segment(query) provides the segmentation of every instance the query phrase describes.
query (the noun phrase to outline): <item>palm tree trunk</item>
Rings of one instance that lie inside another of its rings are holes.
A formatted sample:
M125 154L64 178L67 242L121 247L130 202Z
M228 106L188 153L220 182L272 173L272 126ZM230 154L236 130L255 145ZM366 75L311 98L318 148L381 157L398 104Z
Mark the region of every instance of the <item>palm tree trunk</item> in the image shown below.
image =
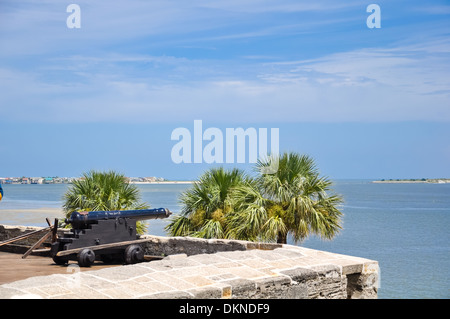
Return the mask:
M277 243L282 244L287 244L287 236L286 234L282 232L278 232L277 241Z

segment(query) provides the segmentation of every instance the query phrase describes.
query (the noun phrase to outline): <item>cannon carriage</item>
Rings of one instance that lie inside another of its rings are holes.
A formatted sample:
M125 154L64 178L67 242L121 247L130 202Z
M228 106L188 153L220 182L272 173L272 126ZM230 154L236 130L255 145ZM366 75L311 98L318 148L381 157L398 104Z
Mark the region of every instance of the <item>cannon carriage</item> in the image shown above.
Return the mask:
M141 245L146 240L139 239L136 230L136 224L138 220L160 219L169 217L171 213L167 208L157 208L155 209L106 211L74 212L65 220L66 224L70 224L72 228L61 236L57 237L58 220L57 218L52 226L47 218L49 227L10 239L0 243L0 246L31 236L41 232L46 232L44 236L33 245L21 258L25 258L51 236L50 256L56 264L63 265L72 260L77 261L80 267L90 267L97 259L107 263L119 261L128 264L144 261L144 250Z
M163 208L152 209L120 211L103 211L81 212L73 212L65 222L71 224L72 229L54 242L51 245L50 255L57 264L65 264L70 260L74 260L78 261L79 266L88 267L96 260L101 260L105 262L111 262L115 260L122 260L128 264L140 262L144 260L144 251L140 245L142 240L137 239L136 226L137 221L142 220L166 218L170 216L171 212L167 209Z

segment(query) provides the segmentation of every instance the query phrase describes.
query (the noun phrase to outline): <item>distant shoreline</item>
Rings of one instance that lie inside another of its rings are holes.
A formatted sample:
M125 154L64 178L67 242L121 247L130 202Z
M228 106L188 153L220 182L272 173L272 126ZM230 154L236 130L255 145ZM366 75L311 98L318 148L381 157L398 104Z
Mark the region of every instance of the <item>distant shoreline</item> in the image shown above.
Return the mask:
M439 184L443 184L450 183L450 179L428 179L422 180L424 179L418 180L412 180L404 179L406 180L400 179L398 180L382 180L372 181L372 183L420 183Z
M193 181L161 181L157 182L129 182L129 184L191 184L195 182Z

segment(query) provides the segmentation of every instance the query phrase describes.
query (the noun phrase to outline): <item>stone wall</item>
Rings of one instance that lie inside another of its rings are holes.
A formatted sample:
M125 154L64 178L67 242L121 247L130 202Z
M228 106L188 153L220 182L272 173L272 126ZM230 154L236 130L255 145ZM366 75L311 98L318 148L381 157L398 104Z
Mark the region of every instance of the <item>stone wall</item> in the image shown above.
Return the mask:
M190 238L186 237L162 237L149 235L140 237L150 240L143 244L146 254L158 256L175 256L184 255L189 256L205 254L215 254L220 257L224 255L219 252L262 250L275 252L272 256L279 256L283 248L289 253L303 255L299 259L299 266L295 267L291 264L285 269L281 268L276 276L254 280L242 279L227 283L232 286L233 298L261 298L316 299L373 299L377 297L379 274L378 262L367 259L325 252L289 245L270 243L258 243L245 241ZM238 255L237 260L244 255Z
M42 227L22 226L21 226L0 225L0 242L20 236L30 232L42 229ZM44 234L40 233L42 234L37 234L25 239L18 241L15 242L15 244L22 245L31 245L39 239Z
M264 298L315 299L377 298L379 275L378 262L369 259L315 250L292 245L271 244L232 240L203 239L182 237L163 237L146 235L140 238L146 240L142 245L147 255L162 257L163 259L140 264L109 268L86 273L86 281L81 284L84 290L76 292L83 295L95 290L94 296L124 296L124 298L215 298L260 299ZM0 226L0 241L37 229L33 227L13 226ZM24 286L34 289L28 282L0 286L0 296L10 293L24 292ZM59 276L60 284L54 280L41 279L45 286L50 282L57 287L52 290L60 293L58 289L66 287L66 299L72 294L67 288L66 281L71 282L70 276ZM53 296L42 293L42 298L64 298L58 295ZM24 247L35 242L31 239L20 244ZM124 290L125 285L135 289ZM113 279L118 282L112 284Z
M146 255L161 256L163 257L176 254L185 254L188 256L200 254L208 254L226 251L244 251L250 249L272 250L277 248L281 248L282 244L270 243L262 243L236 240L206 239L187 237L167 237L147 235L144 235L139 238L149 240L142 245Z
M12 225L0 225L0 242L20 236L38 230L43 229L43 227ZM24 253L30 247L40 239L45 234L45 230L44 232L37 233L32 235L31 236L0 247L0 251L3 251L19 253ZM62 236L64 232L69 230L65 229L58 229L58 235ZM49 237L43 244L49 244L51 239Z

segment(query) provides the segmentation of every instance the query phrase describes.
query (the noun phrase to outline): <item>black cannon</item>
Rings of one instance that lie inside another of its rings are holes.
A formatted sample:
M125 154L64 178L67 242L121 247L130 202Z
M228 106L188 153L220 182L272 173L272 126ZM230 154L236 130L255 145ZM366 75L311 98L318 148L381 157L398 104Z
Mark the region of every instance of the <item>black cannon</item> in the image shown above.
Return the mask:
M136 224L137 220L159 219L170 217L171 213L168 209L162 208L153 209L118 211L107 211L73 212L65 222L71 224L72 228L61 237L57 238L51 245L50 255L57 264L64 264L71 260L77 260L79 265L83 267L88 267L96 260L101 260L105 262L111 262L119 259L128 264L140 262L144 260L144 252L139 243L143 241L137 238L136 229Z

